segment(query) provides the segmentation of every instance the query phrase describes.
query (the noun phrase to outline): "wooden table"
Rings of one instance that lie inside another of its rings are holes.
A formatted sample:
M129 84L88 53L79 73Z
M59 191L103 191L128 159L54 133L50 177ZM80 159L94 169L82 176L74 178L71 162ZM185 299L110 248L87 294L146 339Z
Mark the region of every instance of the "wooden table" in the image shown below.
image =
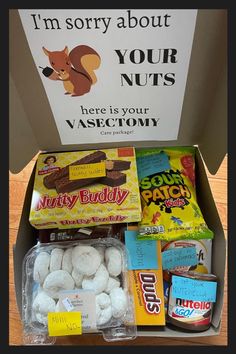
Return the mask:
M9 301L9 345L23 345L22 336L22 326L16 302L14 285L13 262L12 248L15 242L27 184L37 157L36 155L29 164L18 174L9 173L10 193L10 206L9 225L10 229L9 246L9 292L10 296ZM103 339L101 335L90 335L78 336L58 337L56 344L61 345L90 345L94 346L105 345L128 345L133 346L138 345L140 346L179 345L189 346L194 345L228 345L227 336L227 272L226 270L224 302L222 317L222 325L220 335L209 337L203 337L183 339L172 338L148 337L139 337L132 341L126 341L111 343L106 343ZM211 188L226 236L227 238L227 155L221 165L216 175L214 176L207 172Z

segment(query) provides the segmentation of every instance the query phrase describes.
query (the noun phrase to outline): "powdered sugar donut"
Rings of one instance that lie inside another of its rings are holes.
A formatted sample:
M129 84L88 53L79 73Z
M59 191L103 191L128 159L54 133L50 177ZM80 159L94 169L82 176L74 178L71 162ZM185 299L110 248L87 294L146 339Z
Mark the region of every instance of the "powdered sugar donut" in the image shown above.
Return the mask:
M105 293L100 293L100 294L96 296L96 322L98 326L100 326L106 323L111 319L112 315L111 301L109 296Z
M98 294L104 291L104 290L107 286L108 281L109 277L109 274L106 268L103 264L100 264L100 265L94 277L91 279L84 278L82 282L82 287L83 289L87 289L94 290L95 294Z
M62 262L62 268L60 269L67 271L69 273L71 273L73 268L72 261L72 248L69 248L65 250L63 255Z
M37 256L34 263L33 275L33 279L37 282L41 284L43 283L45 279L49 272L50 260L50 254L46 252L40 252Z
M105 251L106 247L103 245L95 245L94 247L99 253L101 258L101 262L103 263L105 259Z
M75 247L74 247L72 251L72 263L74 268L80 273L84 275L89 276L93 275L97 270L101 263L101 258L98 251L93 247L84 245L80 245Z
M122 259L120 251L115 247L113 246L109 247L105 250L105 260L107 268L108 271L111 276L117 276L121 273L122 267Z
M120 288L115 288L111 290L110 295L112 312L112 316L115 318L117 318L121 317L126 313L128 305L127 298L127 297L123 289L119 287Z
M62 266L62 260L64 252L64 250L60 248L54 248L51 253L50 264L50 272L57 271L55 270L60 270Z
M73 279L74 279L76 287L81 288L83 279L84 277L84 275L80 273L74 268L73 267L72 273L72 275L71 273Z
M96 302L99 306L102 310L103 309L111 305L111 301L110 297L105 293L103 292L99 294L96 297Z
M56 302L47 294L43 291L42 291L38 293L33 302L32 307L33 311L38 322L43 323L41 324L47 325L47 316L48 312L55 312L56 308Z
M55 299L59 299L59 291L66 290L70 290L74 289L75 284L74 280L71 275L67 272L63 270L58 270L51 272L46 278L43 284L43 288L46 293L50 296Z
M120 287L120 280L116 277L109 277L107 284L107 285L104 291L109 294L110 294L110 292L113 288L117 288Z

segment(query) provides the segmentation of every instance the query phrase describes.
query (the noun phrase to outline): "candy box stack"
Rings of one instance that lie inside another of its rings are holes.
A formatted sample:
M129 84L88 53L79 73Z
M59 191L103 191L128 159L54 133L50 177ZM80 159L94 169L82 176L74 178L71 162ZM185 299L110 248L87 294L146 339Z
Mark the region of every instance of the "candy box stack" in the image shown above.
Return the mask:
M44 154L40 154L37 161L29 221L34 227L39 229L50 228L63 228L83 226L90 226L103 224L135 222L141 220L141 209L138 185L135 152L134 147L124 147L124 148L56 153Z

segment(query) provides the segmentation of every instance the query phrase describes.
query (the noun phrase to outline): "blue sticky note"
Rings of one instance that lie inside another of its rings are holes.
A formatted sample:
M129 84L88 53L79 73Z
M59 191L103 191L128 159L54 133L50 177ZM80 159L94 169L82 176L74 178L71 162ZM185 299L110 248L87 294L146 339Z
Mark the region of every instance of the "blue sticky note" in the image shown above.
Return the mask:
M198 301L211 302L215 302L216 300L216 295L217 283L215 282L198 280L174 275L172 277L172 296L176 298L181 298L179 299Z
M195 246L191 247L182 247L170 249L163 252L162 253L162 264L163 270L168 269L174 269L175 267L184 266L190 266L198 264L198 260Z
M128 255L128 270L143 269L158 269L157 245L157 241L153 240L137 240L138 231L125 231L125 244L127 249Z
M159 172L162 172L170 169L170 165L169 161L168 156L165 152L161 152L159 153L141 156L136 157L137 164L137 168L138 176L139 180L147 176L149 176Z

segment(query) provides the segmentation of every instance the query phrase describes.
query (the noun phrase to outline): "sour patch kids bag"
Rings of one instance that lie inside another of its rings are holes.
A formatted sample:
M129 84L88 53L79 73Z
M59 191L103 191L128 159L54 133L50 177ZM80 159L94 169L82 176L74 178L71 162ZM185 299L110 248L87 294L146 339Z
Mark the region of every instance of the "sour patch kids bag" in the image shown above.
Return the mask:
M213 238L213 233L208 227L197 202L195 180L195 147L167 147L169 148L141 149L136 151L138 169L139 171L139 163L140 159L150 158L150 155L162 154L169 158L168 169L162 170L158 167L156 172L139 179L140 192L142 207L142 219L139 225L139 239L156 239L169 241L180 239L196 239Z

